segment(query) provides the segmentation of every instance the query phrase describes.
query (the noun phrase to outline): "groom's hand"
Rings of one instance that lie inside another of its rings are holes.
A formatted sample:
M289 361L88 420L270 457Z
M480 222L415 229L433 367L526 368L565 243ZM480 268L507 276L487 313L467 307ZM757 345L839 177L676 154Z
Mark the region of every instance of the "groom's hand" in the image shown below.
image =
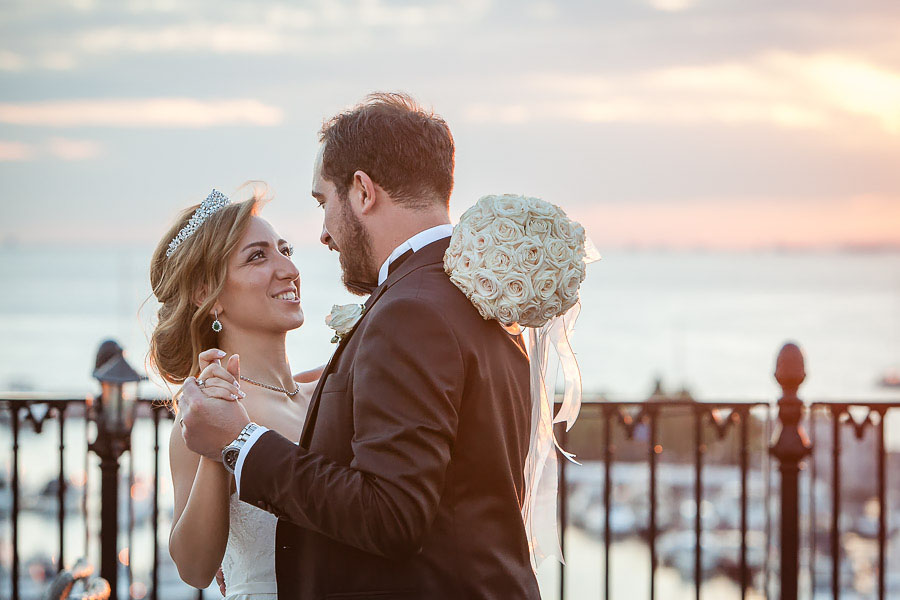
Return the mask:
M227 596L226 591L226 586L224 577L224 573L222 567L220 567L217 572L215 577L216 581L219 586L219 590L223 597Z
M179 410L182 416L181 421L182 433L187 447L194 452L216 461L221 461L221 451L239 435L241 431L250 421L247 411L241 402L206 396L193 376L185 380L179 404ZM232 357L227 366L229 373L239 373L239 367L236 357Z

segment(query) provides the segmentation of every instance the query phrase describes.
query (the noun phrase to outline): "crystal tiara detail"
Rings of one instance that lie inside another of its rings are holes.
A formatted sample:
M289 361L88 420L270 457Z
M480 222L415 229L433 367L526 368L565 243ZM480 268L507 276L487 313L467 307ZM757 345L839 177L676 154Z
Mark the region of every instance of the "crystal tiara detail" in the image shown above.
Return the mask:
M230 203L229 198L214 188L194 213L187 224L180 230L176 236L170 243L166 252L166 258L170 257L180 244L193 235L209 216L222 209Z

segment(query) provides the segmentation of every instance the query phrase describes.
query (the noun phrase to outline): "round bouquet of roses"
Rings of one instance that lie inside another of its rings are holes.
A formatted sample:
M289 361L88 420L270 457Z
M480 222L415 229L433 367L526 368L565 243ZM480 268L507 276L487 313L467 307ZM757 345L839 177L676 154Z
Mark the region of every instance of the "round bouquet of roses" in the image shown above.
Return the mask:
M553 318L564 313L577 303L579 287L585 276L585 232L581 225L569 219L561 208L541 199L516 195L484 196L463 214L458 225L454 229L449 247L444 258L444 266L453 283L469 298L484 319L494 319L507 326L517 323L522 326L541 327Z

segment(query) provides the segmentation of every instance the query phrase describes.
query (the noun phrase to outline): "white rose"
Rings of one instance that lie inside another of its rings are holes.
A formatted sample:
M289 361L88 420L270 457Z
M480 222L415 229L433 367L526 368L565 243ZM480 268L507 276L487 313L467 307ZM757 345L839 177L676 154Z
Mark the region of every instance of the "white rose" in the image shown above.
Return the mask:
M570 265L572 258L572 252L568 244L563 240L554 238L549 240L545 246L545 255L548 262L558 268L565 268Z
M509 272L513 265L513 259L505 248L496 246L487 250L484 256L484 261L485 267L489 269L499 277Z
M501 279L502 293L502 299L519 306L523 306L533 299L534 295L534 291L531 282L528 277L518 273L513 272L505 276Z
M541 310L541 318L546 322L562 313L563 304L558 297L554 297L542 305Z
M536 295L540 302L547 302L555 293L558 286L557 278L556 274L546 269L535 275L533 279L533 287Z
M457 266L459 261L459 255L451 253L449 251L444 254L444 270L448 275L452 274L452 273Z
M480 315L483 319L488 320L495 318L493 311L493 303L488 301L483 297L477 293L473 293L468 297L478 311Z
M459 255L463 251L464 231L465 227L457 224L453 231L447 253Z
M544 257L545 253L543 247L531 239L524 239L516 249L515 254L519 263L525 271L531 273L541 268L544 262Z
M552 219L557 214L554 206L550 203L539 198L530 197L526 199L528 204L528 211L532 217L545 218Z
M509 244L521 237L522 233L522 228L513 221L507 218L497 217L492 224L491 229L491 234L494 241L498 244Z
M545 322L541 317L541 305L535 302L531 302L526 305L520 314L519 320L519 324L523 326L534 327L541 327Z
M473 294L478 296L488 301L492 301L496 299L500 296L502 290L500 282L496 274L490 270L485 268L480 268L474 273L472 278Z
M569 300L573 298L577 298L579 288L584 276L583 270L579 270L577 266L568 270L562 279L559 288L559 295L565 300Z
M543 242L548 237L552 231L552 221L548 219L531 216L525 224L525 230L527 235L536 237Z
M577 295L576 297L563 301L559 314L564 314L575 305L578 301Z
M563 214L558 216L553 222L554 228L554 235L568 242L574 235L574 229L571 220Z
M467 248L460 256L455 269L455 272L461 276L470 276L475 270L481 266L482 259L478 254Z
M490 205L494 215L499 218L506 218L515 222L520 226L525 224L527 218L528 204L522 196L509 195L495 196Z
M517 306L509 302L505 302L501 300L495 307L494 314L494 318L502 324L508 326L519 321L519 311Z
M485 213L484 206L479 202L465 211L460 218L460 224L466 224L470 226L475 223L481 222L484 218Z
M490 247L494 245L493 239L488 231L482 231L473 234L470 243L470 248L480 254Z
M331 312L325 319L326 325L333 329L338 336L343 336L352 330L363 314L363 305L359 304L350 304L346 305L333 305Z
M472 295L473 287L471 273L465 272L461 272L458 266L450 276L450 281L468 297Z
M585 240L585 231L582 225L578 222L572 221L573 229L573 233L575 240L577 244L583 245Z

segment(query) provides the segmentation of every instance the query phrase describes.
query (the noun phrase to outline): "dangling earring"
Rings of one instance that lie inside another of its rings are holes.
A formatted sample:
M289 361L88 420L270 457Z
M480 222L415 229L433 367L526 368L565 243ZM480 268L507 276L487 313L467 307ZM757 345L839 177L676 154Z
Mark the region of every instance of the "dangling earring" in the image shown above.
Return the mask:
M212 330L217 333L222 331L223 327L221 323L218 319L218 316L217 311L214 311L215 316L215 320L212 324Z

